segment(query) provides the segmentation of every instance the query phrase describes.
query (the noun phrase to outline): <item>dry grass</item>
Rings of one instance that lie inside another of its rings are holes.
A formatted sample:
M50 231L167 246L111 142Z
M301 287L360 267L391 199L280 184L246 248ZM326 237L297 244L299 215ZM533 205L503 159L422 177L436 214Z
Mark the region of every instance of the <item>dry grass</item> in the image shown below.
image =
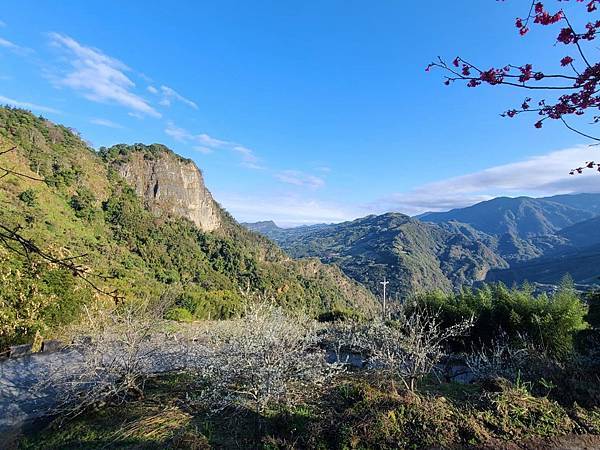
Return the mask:
M117 431L114 436L114 440L143 440L151 442L157 442L170 440L178 434L182 433L189 425L192 419L192 415L183 411L179 408L175 406L168 406L164 408L157 408L155 414L149 415L138 419L126 424L122 429Z

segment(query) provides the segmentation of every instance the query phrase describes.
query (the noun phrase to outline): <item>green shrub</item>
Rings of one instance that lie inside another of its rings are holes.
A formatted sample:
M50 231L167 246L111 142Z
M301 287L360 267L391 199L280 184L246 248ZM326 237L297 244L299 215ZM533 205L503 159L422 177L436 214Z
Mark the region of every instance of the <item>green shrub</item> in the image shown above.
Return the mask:
M509 289L501 284L485 286L479 289L464 289L458 294L448 294L437 292L418 296L415 300L416 306L440 311L442 321L446 326L455 324L470 316L475 317L475 324L468 339L462 342L462 346L468 349L472 346L488 345L502 334L507 334L512 341L526 338L555 357L562 358L568 356L573 350L574 339L576 334L588 326L585 320L587 308L569 281L565 280L557 292L551 295L543 294L536 295L530 287Z
M186 309L181 307L177 307L169 310L165 315L165 319L181 322L190 322L194 320L192 313Z
M360 321L363 317L356 311L350 309L342 308L335 308L332 310L321 313L318 317L318 321L323 323L328 322L344 321L348 320L355 321Z
M97 211L95 206L96 202L96 198L92 191L84 187L77 189L77 194L72 196L69 203L75 212L75 215L79 218L88 220L92 220L95 216Z
M92 299L92 294L88 286L83 288L79 286L80 281L69 272L63 269L46 270L40 277L42 283L39 290L46 296L58 299L58 301L50 303L43 311L44 322L51 328L61 325L67 324L73 321L78 317L81 310L84 305L90 303Z
M182 295L178 301L178 306L185 309L197 319L207 319L218 320L229 319L241 316L244 310L245 302L243 298L235 292L230 290L226 290L206 291L196 287L188 288Z
M600 291L595 291L590 293L586 296L586 300L589 306L589 310L586 319L592 328L596 329L600 329Z
M27 189L19 194L19 199L28 206L33 207L37 205L37 196L34 190L32 189Z
M69 322L75 319L79 313L82 305L91 299L90 289L78 287L78 281L69 273L63 270L54 268L47 264L42 262L31 261L22 263L17 261L9 262L9 254L0 248L0 351L13 344L31 342L38 331L43 335L52 328Z
M65 167L56 161L51 164L51 172L45 179L46 185L60 189L71 186L76 182L78 177L80 174L80 170L76 168L72 167Z

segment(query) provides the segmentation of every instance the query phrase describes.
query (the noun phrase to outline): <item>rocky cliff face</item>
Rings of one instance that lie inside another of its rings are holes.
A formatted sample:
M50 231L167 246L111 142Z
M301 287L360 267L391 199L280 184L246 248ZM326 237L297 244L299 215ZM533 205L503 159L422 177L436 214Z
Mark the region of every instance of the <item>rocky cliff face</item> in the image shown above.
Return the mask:
M203 231L212 231L219 228L222 222L220 209L205 186L202 174L195 164L191 161L183 159L171 152L161 152L151 155L140 152L132 152L126 160L119 163L115 168L136 191L139 196L143 198L148 208L156 215L166 214L178 217L184 217L192 221Z

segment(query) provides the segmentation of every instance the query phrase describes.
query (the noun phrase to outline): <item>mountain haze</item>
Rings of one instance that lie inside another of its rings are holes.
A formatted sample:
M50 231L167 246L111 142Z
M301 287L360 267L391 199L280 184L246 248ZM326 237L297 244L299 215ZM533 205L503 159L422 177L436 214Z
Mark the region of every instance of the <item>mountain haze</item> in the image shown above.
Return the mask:
M445 212L438 212L426 213L419 216L420 220L436 223L455 221L468 224L485 233L498 236L508 233L523 239L535 236L551 234L559 230L574 224L594 217L599 213L600 203L600 194L585 194L585 198L574 196L560 196L537 199L528 197L519 197L515 198L501 197L478 203L470 207L455 209Z
M272 222L244 225L278 242L292 257L318 256L322 261L339 265L345 273L377 293L381 291L380 284L384 277L390 280L392 292L404 297L418 291L434 289L454 289L480 281L502 281L509 284L526 281L555 284L567 273L571 274L577 283L598 284L600 262L600 217L596 217L600 209L600 194L575 194L549 197L540 199L525 197L512 198L502 197L442 213L427 213L415 218L393 213L367 217L339 224L307 226L288 229L279 228Z

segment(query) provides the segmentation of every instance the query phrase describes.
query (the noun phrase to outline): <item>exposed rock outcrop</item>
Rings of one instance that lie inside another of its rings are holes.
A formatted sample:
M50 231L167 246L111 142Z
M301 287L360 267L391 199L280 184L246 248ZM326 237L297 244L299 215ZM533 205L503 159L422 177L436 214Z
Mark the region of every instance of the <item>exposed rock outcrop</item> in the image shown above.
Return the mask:
M183 159L171 152L163 151L150 157L142 152L134 152L130 154L128 159L119 163L115 168L144 200L148 208L156 215L161 215L165 214L187 218L197 225L202 231L212 231L218 229L222 223L222 218L220 209L205 185L202 173L192 161Z

